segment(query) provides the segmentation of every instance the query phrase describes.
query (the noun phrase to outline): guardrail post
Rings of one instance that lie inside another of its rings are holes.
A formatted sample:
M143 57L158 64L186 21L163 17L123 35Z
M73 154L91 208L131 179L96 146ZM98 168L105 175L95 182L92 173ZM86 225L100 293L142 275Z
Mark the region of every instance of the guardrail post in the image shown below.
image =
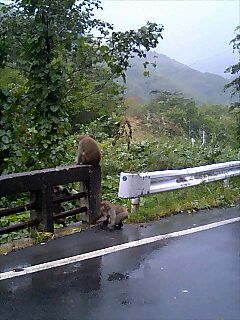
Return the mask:
M89 171L89 188L88 192L89 210L88 209L89 215L89 222L90 224L94 224L98 218L99 216L100 207L101 201L101 168L98 164L97 166L92 166Z
M53 198L52 200L53 187L47 186L44 189L30 192L30 198L31 202L34 202L36 206L35 210L31 210L30 213L30 218L32 219L36 219L40 222L39 223L37 227L37 230L43 232L54 232L53 215Z
M131 213L133 213L137 211L138 211L140 204L140 198L135 198L131 199Z
M231 179L227 178L223 180L224 188L227 189L230 187L230 180Z

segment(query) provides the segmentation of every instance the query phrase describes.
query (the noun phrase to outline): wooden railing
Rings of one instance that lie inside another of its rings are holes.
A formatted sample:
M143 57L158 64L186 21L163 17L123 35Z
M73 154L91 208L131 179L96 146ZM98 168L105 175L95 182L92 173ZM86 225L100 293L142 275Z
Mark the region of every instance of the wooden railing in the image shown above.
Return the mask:
M54 232L54 220L86 212L89 218L89 223L94 223L98 217L101 198L101 171L100 166L82 165L74 165L57 168L40 170L29 172L5 175L0 176L0 197L27 192L29 193L29 203L13 208L5 208L0 211L0 218L22 212L26 211L30 211L30 215L28 220L21 223L11 224L6 227L0 228L0 235L35 226L38 231L50 232ZM71 195L58 198L53 197L53 187L73 182L81 182L81 192ZM53 215L54 209L54 205L75 199L83 199L84 206L67 211L61 212Z

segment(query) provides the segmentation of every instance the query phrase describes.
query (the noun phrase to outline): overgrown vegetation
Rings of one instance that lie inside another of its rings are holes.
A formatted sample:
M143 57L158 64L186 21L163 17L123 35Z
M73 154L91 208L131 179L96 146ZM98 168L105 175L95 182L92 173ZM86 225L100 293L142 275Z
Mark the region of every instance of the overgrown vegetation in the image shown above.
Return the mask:
M123 92L124 88L115 81L120 76L125 77L125 73L130 64L129 58L135 55L145 58L147 51L156 47L164 26L150 23L136 31L115 32L112 25L94 18L94 10L100 10L100 0L87 0L80 2L63 0L59 1L14 1L12 6L1 6L0 37L0 144L0 170L2 174L27 171L73 163L76 153L76 136L79 132L91 135L98 141L103 155L102 164L102 190L104 199L129 205L129 201L117 199L119 176L120 171L145 171L183 168L220 162L237 159L239 148L238 131L239 127L238 118L226 106L216 105L200 105L180 92L155 91L153 100L143 105L133 99L124 99ZM128 221L145 221L181 211L229 205L239 202L240 178L232 179L229 189L224 189L221 182L144 198L141 210ZM12 207L26 203L28 195L14 195L0 200L1 207ZM30 214L27 212L0 219L1 228L13 223L24 221ZM28 235L28 230L2 237L2 242ZM148 76L147 65L145 61L143 72ZM79 188L76 183L68 188ZM74 205L69 203L66 208L71 209Z
M236 64L231 66L224 71L227 72L234 76L234 79L229 83L225 86L225 89L231 89L231 94L233 98L235 96L238 97L237 101L232 104L231 109L233 110L235 109L239 114L240 110L240 101L239 97L240 93L240 76L238 75L240 71L240 63L239 60ZM230 43L233 47L233 51L238 51L239 55L240 53L240 25L238 26L237 26L235 30L236 34L235 38L230 41Z
M131 215L128 222L145 222L153 220L157 220L163 217L184 212L193 213L201 209L209 209L217 207L224 207L231 206L240 202L239 190L240 186L239 178L231 180L229 188L224 188L223 182L216 182L211 184L198 186L197 187L178 190L168 192L142 199L142 203L138 212Z
M112 80L120 76L125 77L125 72L129 65L129 58L135 55L142 57L146 56L145 52L157 46L164 26L149 22L144 26L135 31L117 32L113 31L113 26L94 17L94 12L102 8L99 0L85 0L80 2L64 0L51 0L23 1L15 1L10 5L1 7L0 36L0 68L3 73L8 73L10 69L14 69L17 81L12 83L12 78L7 77L6 81L0 89L1 114L0 121L1 128L0 135L1 139L0 154L1 163L0 172L5 173L18 172L24 170L35 169L58 165L68 160L66 156L69 144L68 138L70 134L77 131L79 123L90 122L103 115L110 116L114 110L117 115L122 114L121 101L118 97L122 89Z

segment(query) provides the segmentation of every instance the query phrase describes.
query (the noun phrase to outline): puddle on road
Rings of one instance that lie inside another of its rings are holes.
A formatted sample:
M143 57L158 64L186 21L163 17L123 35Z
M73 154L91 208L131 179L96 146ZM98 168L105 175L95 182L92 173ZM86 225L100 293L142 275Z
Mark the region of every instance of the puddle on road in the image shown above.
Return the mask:
M125 280L129 278L129 275L127 274L123 274L118 272L115 272L108 274L108 281L120 281Z

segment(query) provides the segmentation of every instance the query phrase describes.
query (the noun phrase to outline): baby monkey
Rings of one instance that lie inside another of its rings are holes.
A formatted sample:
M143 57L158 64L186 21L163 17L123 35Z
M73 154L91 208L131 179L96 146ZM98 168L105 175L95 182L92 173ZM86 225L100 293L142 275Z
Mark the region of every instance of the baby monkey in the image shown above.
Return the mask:
M119 205L112 204L111 202L107 201L103 201L102 203L101 201L100 212L100 217L97 221L98 224L98 222L102 222L103 224L101 225L106 226L107 224L107 228L110 230L116 229L120 229L123 225L122 221L127 218L128 218L128 210L123 207Z
M62 198L72 195L66 188L61 185L58 185L53 187L53 192L52 197L53 201ZM60 213L65 211L65 209L62 204L63 203L54 203L53 210L53 216L54 216ZM58 221L64 226L66 226L66 219L64 218L62 218Z
M97 143L94 139L89 136L85 135L79 135L77 139L78 147L78 152L76 162L77 164L81 164L86 165L84 164L93 165L98 165L101 159L101 155L100 150Z

